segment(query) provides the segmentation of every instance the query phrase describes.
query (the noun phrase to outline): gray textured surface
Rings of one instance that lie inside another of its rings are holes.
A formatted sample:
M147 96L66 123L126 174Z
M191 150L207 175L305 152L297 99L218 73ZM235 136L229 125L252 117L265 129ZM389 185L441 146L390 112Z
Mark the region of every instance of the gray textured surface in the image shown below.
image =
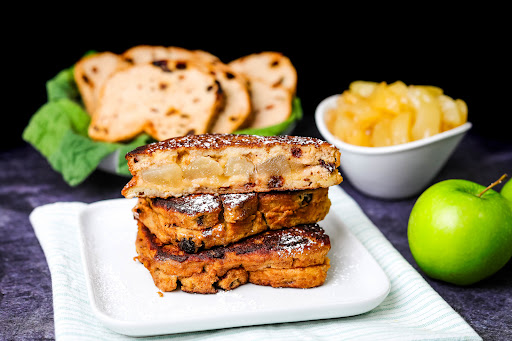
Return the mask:
M72 188L66 185L58 174L53 171L44 158L28 145L24 145L0 152L0 163L2 167L0 173L0 340L42 340L54 338L51 279L45 258L28 219L31 210L40 205L57 201L74 201L93 202L98 200L121 197L120 190L128 180L98 171L79 186ZM470 287L459 287L426 278L436 291L486 340L512 340L512 261L507 266L491 278ZM512 174L512 143L504 141L499 142L470 133L465 139L433 182L451 178L462 178L485 184L492 182L505 172ZM351 185L348 178L341 185L359 204L368 216L407 260L417 269L408 247L406 231L409 213L417 197L396 201L386 201L370 198L356 191ZM299 135L319 136L311 118L307 118L297 126L295 133Z

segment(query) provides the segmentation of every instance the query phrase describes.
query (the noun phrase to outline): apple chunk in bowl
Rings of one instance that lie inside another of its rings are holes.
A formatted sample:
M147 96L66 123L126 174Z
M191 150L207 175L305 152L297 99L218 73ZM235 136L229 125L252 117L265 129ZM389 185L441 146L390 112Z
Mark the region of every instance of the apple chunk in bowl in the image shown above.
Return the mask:
M386 199L397 199L409 197L417 194L428 186L444 165L468 130L472 127L472 123L467 122L440 132L408 142L391 145L378 146L358 145L344 141L333 133L327 122L327 116L329 111L337 107L340 95L333 95L323 100L317 107L315 114L316 125L323 138L340 149L341 155L341 167L345 177L361 192L374 197ZM345 121L341 120L337 124L343 125Z

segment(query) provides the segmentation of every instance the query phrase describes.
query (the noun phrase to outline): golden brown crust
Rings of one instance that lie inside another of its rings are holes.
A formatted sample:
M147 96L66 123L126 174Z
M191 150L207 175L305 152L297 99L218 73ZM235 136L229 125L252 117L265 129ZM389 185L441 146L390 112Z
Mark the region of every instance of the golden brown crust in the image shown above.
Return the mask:
M276 287L301 288L311 288L321 286L325 281L330 264L329 259L326 257L324 264L290 269L267 269L249 272L249 277L248 281L253 284Z
M328 189L321 189L312 190L260 193L238 194L229 194L217 196L207 194L186 196L178 198L160 199L140 198L133 210L134 217L140 221L165 244L174 244L184 251L190 253L194 253L201 249L209 249L215 246L224 245L234 242L269 229L278 229L303 224L315 223L323 219L329 211L330 203L328 196Z
M328 197L328 188L321 188L312 190L288 191L281 192L277 191L259 194L259 201L258 210L264 213L266 223L270 229L276 229L298 225L314 223L323 220L329 211L331 203Z
M248 279L251 283L251 272L258 271L253 278L254 284L269 285L279 287L291 287L306 288L321 285L326 278L319 273L326 273L329 264L326 256L330 249L330 240L321 227L315 224L298 226L286 229L269 231L261 233L225 247L219 247L194 254L188 254L171 245L165 245L140 222L136 242L136 247L139 259L150 272L157 287L163 291L171 291L176 289L180 282L187 292L204 293L212 293L217 292L217 285L226 291L244 283L244 272L248 272ZM308 272L307 268L317 266L324 266L316 269ZM275 270L264 274L259 271L268 271L270 269ZM319 278L309 278L310 274ZM297 271L278 271L292 269Z
M138 147L126 154L126 159L129 161L137 156L144 155L150 155L157 151L185 149L201 149L205 150L214 149L223 149L229 147L256 148L267 148L278 145L286 145L298 147L312 145L319 148L321 147L336 148L327 142L318 138L310 137L286 135L268 136L249 135L237 134L201 134L199 135L190 135L171 138L164 141L157 142Z

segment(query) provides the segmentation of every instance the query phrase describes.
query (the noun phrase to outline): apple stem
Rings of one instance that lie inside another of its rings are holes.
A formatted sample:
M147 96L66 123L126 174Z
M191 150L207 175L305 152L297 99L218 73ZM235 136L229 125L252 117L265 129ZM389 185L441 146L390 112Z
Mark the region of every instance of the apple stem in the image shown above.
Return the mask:
M496 181L492 183L486 188L481 192L478 195L478 197L480 197L487 191L497 185L501 183L508 175L505 173Z

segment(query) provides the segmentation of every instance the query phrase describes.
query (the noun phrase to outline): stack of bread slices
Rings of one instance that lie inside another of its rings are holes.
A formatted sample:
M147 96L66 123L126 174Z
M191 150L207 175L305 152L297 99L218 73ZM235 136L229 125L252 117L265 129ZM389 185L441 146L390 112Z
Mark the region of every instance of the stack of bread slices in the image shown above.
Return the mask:
M263 136L227 134L203 134L177 137L139 147L130 152L126 156L132 177L121 192L126 198L138 198L132 212L138 225L136 241L137 259L149 270L156 286L162 291L172 291L180 288L183 292L206 294L216 293L219 289L230 290L246 283L276 287L307 288L317 287L324 283L330 266L327 255L331 247L329 236L317 223L324 219L331 205L328 195L328 188L341 182L342 178L338 171L340 156L337 148L317 138L293 136Z
M278 52L267 51L251 54L226 63L210 53L202 50L191 50L174 46L160 46L138 45L120 54L106 51L86 56L77 62L74 68L74 77L86 110L92 116L88 135L94 140L113 142L127 141L145 132L158 141L173 137L191 134L218 133L232 133L243 128L261 128L284 122L292 114L292 101L296 91L297 73L289 58Z

